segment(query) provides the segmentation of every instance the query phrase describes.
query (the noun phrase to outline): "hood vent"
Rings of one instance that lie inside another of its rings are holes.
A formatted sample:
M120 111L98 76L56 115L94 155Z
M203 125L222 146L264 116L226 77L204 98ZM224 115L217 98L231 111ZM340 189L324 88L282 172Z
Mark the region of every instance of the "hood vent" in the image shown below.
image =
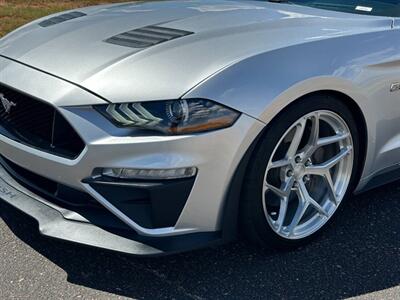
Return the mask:
M122 46L130 47L135 48L145 48L149 47L165 42L182 37L193 34L193 32L157 26L147 26L120 34L112 37L104 41L105 42Z
M86 14L85 13L74 11L76 12L72 12L64 14L54 17L50 18L39 23L40 26L43 27L47 27L61 23L67 21L84 16L86 16Z

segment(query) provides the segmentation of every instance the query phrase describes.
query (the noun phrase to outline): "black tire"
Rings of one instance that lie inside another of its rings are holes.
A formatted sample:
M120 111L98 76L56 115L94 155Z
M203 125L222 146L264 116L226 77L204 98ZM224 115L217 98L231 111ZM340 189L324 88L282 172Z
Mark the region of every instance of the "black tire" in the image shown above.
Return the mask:
M240 207L240 227L243 235L252 242L260 246L265 247L279 249L285 249L296 248L309 242L321 233L340 211L344 207L342 203L333 216L321 229L309 236L302 239L286 239L277 234L271 227L267 221L264 213L262 201L262 187L266 168L271 155L279 141L292 124L308 113L318 110L326 110L331 111L339 115L347 124L352 135L353 141L354 160L351 178L348 188L344 197L343 202L351 195L357 181L357 171L360 160L359 157L360 150L359 135L356 122L351 112L344 102L328 94L319 93L304 97L293 103L280 113L267 127L253 153L247 170L243 185L242 196Z

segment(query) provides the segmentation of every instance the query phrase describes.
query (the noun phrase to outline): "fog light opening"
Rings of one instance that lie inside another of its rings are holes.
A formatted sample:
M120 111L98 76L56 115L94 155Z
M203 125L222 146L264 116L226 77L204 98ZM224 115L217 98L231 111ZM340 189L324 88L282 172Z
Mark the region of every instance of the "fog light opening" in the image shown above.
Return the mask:
M103 168L101 174L102 176L114 178L118 179L131 180L135 179L144 180L165 180L178 179L189 178L195 176L197 172L197 167L186 167L188 168L164 169L141 169L119 168Z

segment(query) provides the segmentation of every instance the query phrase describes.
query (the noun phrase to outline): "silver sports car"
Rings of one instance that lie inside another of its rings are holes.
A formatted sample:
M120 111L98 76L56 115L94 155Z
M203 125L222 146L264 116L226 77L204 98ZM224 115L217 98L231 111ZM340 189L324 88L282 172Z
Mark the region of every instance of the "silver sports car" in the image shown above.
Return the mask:
M240 234L259 245L281 248L296 247L316 237L330 222L346 200L351 201L352 195L398 179L400 170L400 1L339 0L247 1L211 0L189 0L105 5L64 12L35 21L7 35L0 42L0 195L3 205L11 205L37 220L42 235L93 246L139 255L157 255L187 250L232 240Z

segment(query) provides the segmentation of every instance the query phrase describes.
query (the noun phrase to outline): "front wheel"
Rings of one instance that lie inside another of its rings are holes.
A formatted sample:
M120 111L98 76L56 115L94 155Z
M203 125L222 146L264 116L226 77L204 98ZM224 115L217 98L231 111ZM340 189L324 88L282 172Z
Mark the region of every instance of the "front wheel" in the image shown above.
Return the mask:
M244 185L242 204L242 214L241 218L245 234L258 244L280 248L298 246L308 241L323 229L352 190L357 167L359 147L357 127L350 111L340 100L327 95L314 95L302 99L290 106L284 111L268 126L263 139L255 150L249 167Z

